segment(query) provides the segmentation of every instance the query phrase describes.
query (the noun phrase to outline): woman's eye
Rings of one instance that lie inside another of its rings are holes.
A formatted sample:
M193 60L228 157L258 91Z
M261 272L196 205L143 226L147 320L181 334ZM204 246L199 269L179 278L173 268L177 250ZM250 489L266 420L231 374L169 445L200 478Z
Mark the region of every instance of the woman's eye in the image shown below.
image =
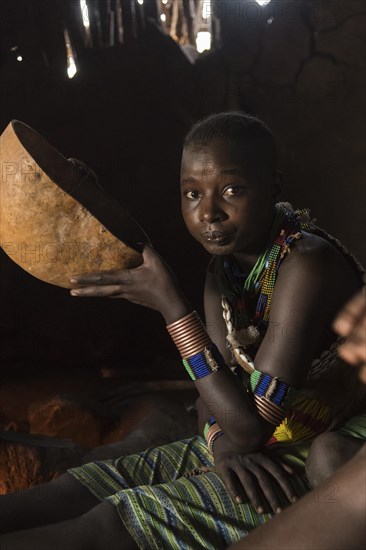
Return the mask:
M199 196L198 192L190 190L184 193L186 197L190 200L196 200Z
M231 187L226 188L224 192L224 195L229 196L233 196L239 194L242 189L241 187L237 186L229 186Z

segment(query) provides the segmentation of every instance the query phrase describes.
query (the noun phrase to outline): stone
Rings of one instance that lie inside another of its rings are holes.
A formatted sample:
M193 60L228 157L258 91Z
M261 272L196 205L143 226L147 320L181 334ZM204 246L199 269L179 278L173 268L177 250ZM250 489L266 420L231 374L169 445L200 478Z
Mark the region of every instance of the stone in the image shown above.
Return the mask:
M124 456L181 439L197 435L197 416L192 408L197 395L190 382L168 382L152 382L149 386L153 393L137 396L129 400L121 396L117 400L125 409L113 429L104 436L102 446L99 441L92 448L78 444L69 439L7 431L0 432L0 495L24 489L54 479L70 468L95 460L102 460ZM35 413L33 405L30 412L32 427L50 433L61 434L63 430L81 440L80 433L87 432L83 442L92 442L94 427L84 422L79 410L74 409L63 400L59 399L52 402L48 402ZM75 427L67 423L74 410ZM48 418L41 415L51 413ZM117 411L118 405L114 404Z
M63 440L34 435L9 432L0 432L0 494L6 494L22 490L35 485L49 481L57 477L68 468L78 463L85 450L69 440Z
M86 447L94 447L100 444L101 430L101 418L92 412L91 405L86 404L84 405L78 400L64 396L54 396L52 398L32 403L29 407L28 412L29 428L31 433L41 434L45 436L64 438L69 438L79 445Z

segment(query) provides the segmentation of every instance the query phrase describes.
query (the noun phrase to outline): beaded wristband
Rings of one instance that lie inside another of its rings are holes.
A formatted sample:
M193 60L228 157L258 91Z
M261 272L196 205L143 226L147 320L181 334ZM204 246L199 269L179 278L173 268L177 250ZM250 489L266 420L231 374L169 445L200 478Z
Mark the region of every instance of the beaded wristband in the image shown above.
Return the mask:
M255 404L260 415L273 425L277 426L280 425L286 416L292 404L299 393L297 389L287 384L283 381L277 378L256 370L250 375L250 390L254 397Z
M216 421L211 415L208 420L205 424L204 428L203 433L204 438L207 439L207 433L209 429L212 425L216 423Z
M219 425L215 422L209 429L206 437L207 447L210 453L213 454L213 445L216 440L219 437L224 433L221 429Z
M192 380L197 380L210 374L217 371L225 365L224 361L219 351L216 346L211 340L197 313L195 311L166 327L183 359L183 363Z

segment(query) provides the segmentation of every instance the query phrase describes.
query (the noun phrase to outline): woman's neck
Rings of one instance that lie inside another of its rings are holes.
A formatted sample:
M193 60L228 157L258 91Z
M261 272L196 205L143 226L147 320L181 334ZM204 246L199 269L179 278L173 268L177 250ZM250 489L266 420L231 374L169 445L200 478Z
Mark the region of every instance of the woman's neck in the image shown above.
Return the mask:
M256 263L261 253L256 251L252 253L248 252L246 252L234 253L233 256L238 266L242 272L243 273L249 273L252 269Z
M263 227L263 230L254 243L253 243L244 251L238 252L233 254L233 256L238 265L243 272L244 273L249 273L256 263L260 255L265 252L268 246L271 235L271 230L275 220L277 214L276 210L274 210L265 227Z

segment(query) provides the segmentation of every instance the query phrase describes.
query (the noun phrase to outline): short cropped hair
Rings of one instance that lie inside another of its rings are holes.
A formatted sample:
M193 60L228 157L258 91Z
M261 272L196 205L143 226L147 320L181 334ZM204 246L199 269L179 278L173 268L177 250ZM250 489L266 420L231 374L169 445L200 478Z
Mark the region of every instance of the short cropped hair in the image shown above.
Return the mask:
M184 141L184 149L199 149L204 146L217 139L222 139L237 144L243 148L243 165L247 170L250 176L262 174L268 176L273 176L277 169L277 151L275 139L270 129L260 119L242 112L233 112L213 114L196 123L187 134Z

